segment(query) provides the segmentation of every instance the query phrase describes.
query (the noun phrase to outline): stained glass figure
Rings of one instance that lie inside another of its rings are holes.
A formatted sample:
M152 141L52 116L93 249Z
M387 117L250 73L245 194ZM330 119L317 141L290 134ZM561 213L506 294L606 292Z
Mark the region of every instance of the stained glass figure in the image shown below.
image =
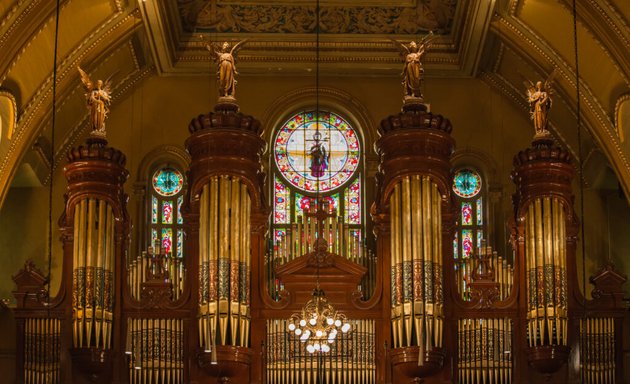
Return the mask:
M467 226L472 225L472 204L468 202L462 202L461 207L461 223L462 225Z
M172 201L168 200L166 200L162 202L162 224L172 224L173 222L173 206Z
M453 252L454 258L458 258L459 256L459 245L458 243L459 239L458 232L455 232L454 241L453 240L454 254Z
M480 175L476 172L470 169L462 169L455 174L453 181L453 191L459 196L465 198L470 198L475 196L479 193L481 189L482 183Z
M180 192L183 186L183 177L181 173L173 168L166 167L158 170L155 173L152 180L152 184L155 191L159 194L163 196L171 196L175 195Z
M162 252L170 256L172 251L173 239L173 233L171 228L163 228L162 231L162 237L161 242Z
M473 235L472 230L463 230L461 231L462 235L462 248L463 254L461 255L465 258L467 258L471 256L473 251Z
M274 155L278 169L287 182L299 189L309 192L324 192L338 188L351 178L359 166L360 150L359 140L355 131L345 119L331 112L320 112L318 116L313 110L291 116L279 130L274 142Z
M183 256L183 238L184 236L183 231L182 229L178 229L177 232L177 256L178 258L182 258Z

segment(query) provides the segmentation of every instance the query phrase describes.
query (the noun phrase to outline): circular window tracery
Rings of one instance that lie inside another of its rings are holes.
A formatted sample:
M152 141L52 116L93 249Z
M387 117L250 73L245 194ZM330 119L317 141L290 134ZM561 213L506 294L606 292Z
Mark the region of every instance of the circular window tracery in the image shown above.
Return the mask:
M456 172L456 173L453 179L453 191L459 196L465 198L471 198L477 195L481 190L482 183L480 175L476 172L470 169L463 169Z
M183 186L183 177L181 173L177 170L169 167L165 167L158 170L154 173L152 180L152 185L155 191L159 194L163 196L172 196L178 194L181 190Z
M314 192L318 190L322 192L333 190L345 184L355 173L359 165L360 153L359 139L356 132L346 120L335 113L320 111L319 117L314 110L296 114L287 120L279 130L274 143L274 152L276 164L281 174L290 184L299 189L308 192Z

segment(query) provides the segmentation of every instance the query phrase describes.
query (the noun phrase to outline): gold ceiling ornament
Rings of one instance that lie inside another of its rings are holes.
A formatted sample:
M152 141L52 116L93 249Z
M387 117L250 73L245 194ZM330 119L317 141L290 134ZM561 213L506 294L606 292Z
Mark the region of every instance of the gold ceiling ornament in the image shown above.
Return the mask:
M533 120L535 129L535 140L539 139L550 138L551 135L547 128L548 124L548 113L552 105L552 97L553 92L552 83L556 73L554 69L545 81L537 81L536 84L528 80L524 81L527 91L527 99L530 106L530 111L531 119Z
M431 30L429 33L417 42L413 41L406 44L393 39L391 40L399 47L401 55L404 59L404 66L402 74L403 78L402 82L404 91L404 97L403 99L405 104L418 104L423 102L423 96L421 92L421 88L424 75L423 61L426 51L435 37Z
M109 106L111 103L111 79L113 75L104 81L99 79L94 83L90 78L87 73L77 66L83 84L86 91L87 108L90 112L90 118L91 136L104 137L106 136L105 125L105 120L109 111Z

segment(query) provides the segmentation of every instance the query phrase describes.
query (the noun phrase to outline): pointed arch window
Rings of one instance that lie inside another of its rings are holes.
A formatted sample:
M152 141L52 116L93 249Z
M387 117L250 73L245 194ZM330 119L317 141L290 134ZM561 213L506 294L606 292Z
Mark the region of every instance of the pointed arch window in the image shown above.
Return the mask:
M473 264L471 258L476 250L481 246L481 241L485 236L484 232L485 218L484 211L485 205L484 182L479 172L473 168L467 167L458 170L454 175L452 188L454 193L458 213L457 222L453 243L455 262L455 272L461 296L465 300L469 300L470 292L469 285L471 281L472 268Z

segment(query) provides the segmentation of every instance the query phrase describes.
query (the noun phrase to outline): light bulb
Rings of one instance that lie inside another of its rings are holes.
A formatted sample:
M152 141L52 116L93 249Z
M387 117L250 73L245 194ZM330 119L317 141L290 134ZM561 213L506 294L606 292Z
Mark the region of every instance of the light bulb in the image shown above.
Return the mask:
M350 325L349 323L345 323L341 329L343 333L347 333L350 329Z
M308 345L306 348L306 349L309 353L313 353L315 350L314 346L312 345Z
M316 325L316 320L315 318L311 318L309 321L310 325L312 325L312 326Z
M304 342L308 339L308 335L304 334L302 334L300 338L301 343L302 342Z
M327 318L326 322L329 326L334 324L334 319L332 318Z
M323 333L321 330L317 330L315 334L317 338L318 336L318 338L321 337L322 337Z
M302 334L302 330L300 328L296 328L295 330L295 334L298 336L300 336Z
M330 346L326 344L323 344L321 348L322 352L326 353L330 351Z
M294 323L290 323L288 327L288 328L290 331L294 331L296 328L295 324Z
M334 323L336 327L340 327L342 324L342 323L338 318Z
M302 327L306 326L307 322L306 324L306 320L302 319L301 319L299 323L301 327Z
M310 337L311 333L311 332L310 330L306 330L305 332L304 330L304 336L305 334L307 338Z
M315 343L313 346L316 351L319 351L321 349L321 345L319 343Z

